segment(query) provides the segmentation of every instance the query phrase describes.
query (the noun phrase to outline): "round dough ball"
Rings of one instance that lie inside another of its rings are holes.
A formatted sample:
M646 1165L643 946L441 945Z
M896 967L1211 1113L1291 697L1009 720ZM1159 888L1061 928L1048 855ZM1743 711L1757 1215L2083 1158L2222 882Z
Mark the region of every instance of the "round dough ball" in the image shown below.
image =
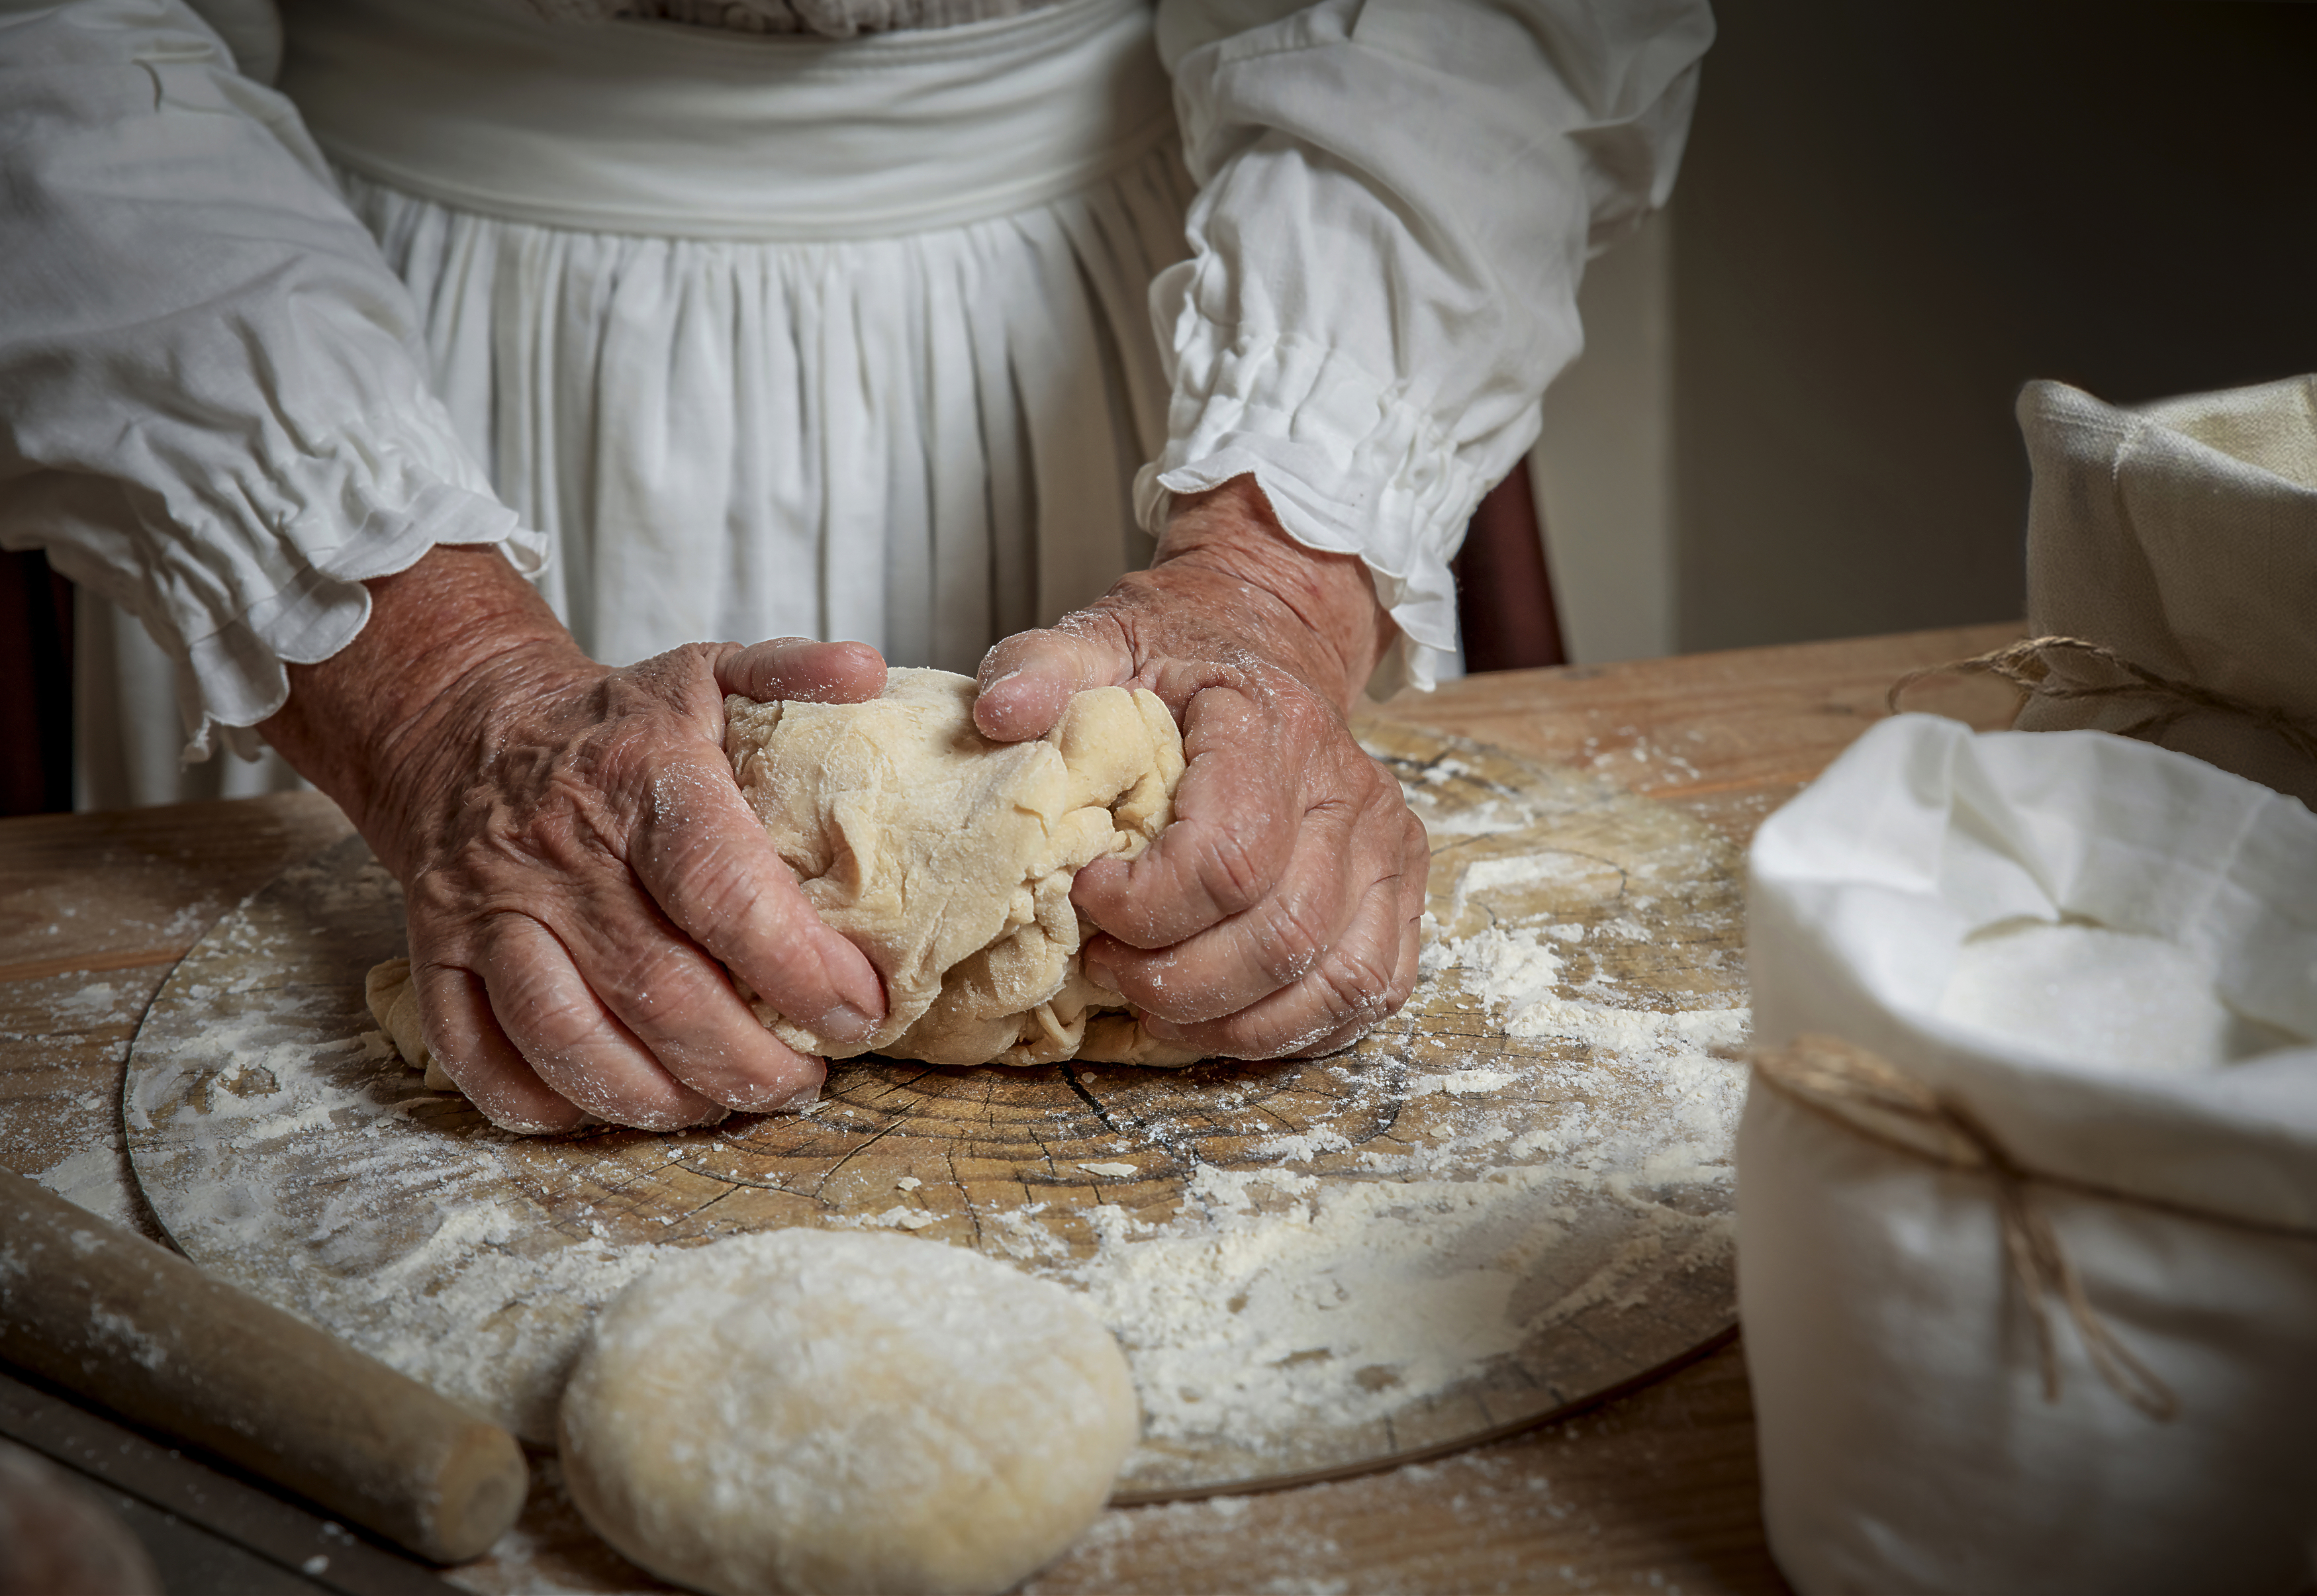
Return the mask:
M1126 1362L1107 1331L1065 1289L961 1248L890 1236L795 1229L750 1235L682 1252L638 1277L603 1313L563 1397L559 1444L569 1492L588 1522L631 1560L662 1577L719 1596L1002 1592L1060 1554L1099 1511L1140 1425Z

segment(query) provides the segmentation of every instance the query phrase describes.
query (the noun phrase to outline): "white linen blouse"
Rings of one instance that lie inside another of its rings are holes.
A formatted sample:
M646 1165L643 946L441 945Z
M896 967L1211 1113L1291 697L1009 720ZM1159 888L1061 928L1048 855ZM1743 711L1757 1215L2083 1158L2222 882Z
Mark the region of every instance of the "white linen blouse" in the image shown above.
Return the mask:
M526 574L546 576L559 494L591 507L622 485L568 458L619 420L595 416L549 460L526 460L503 390L524 353L492 334L495 363L461 369L457 326L523 285L505 263L558 250L560 292L589 250L604 294L684 252L620 229L555 231L401 193L316 142L292 103L269 85L272 17L247 0L211 0L216 26L183 0L0 2L0 547L45 547L57 569L133 613L176 663L188 758L256 744L249 729L286 701L285 663L327 659L368 619L366 580L407 568L437 542L496 543ZM997 225L1054 274L1024 305L1103 301L1070 360L1105 364L1114 390L1161 390L1110 405L1141 529L1161 528L1171 499L1251 472L1299 542L1363 559L1401 632L1403 650L1378 685L1424 684L1455 638L1451 560L1476 500L1534 442L1543 390L1581 345L1574 299L1583 264L1668 198L1713 24L1704 0L1160 0L1154 28L1181 138L1042 204L1057 245L1009 219L930 231L967 261ZM1148 548L1117 543L1010 598L1001 538L976 577L944 577L938 559L848 612L825 572L847 557L824 503L789 551L819 582L810 626L962 669L996 636L1093 596L1087 584ZM678 640L617 635L621 591L653 570L595 551L595 603L615 620L581 642L614 661ZM880 459L943 452L939 380L911 376L917 419ZM1025 381L1021 343L1054 340L1015 311L1004 359L956 390L961 405ZM811 344L840 318L821 300L793 307L789 336ZM1138 313L1104 277L1148 287L1156 345L1135 349ZM868 341L810 381L861 386ZM1059 27L1074 1L971 28ZM779 599L781 574L711 570L711 588L756 582ZM914 580L917 622L882 628ZM837 438L820 470L841 480L850 459ZM956 363L975 361L971 307ZM1167 229L1187 202L1187 249ZM712 523L730 508L720 500L688 507ZM474 271L481 232L499 265ZM985 484L982 521L1006 515ZM938 624L962 604L975 626ZM916 569L880 543L873 561ZM573 620L571 582L551 591ZM890 493L863 514L892 520Z

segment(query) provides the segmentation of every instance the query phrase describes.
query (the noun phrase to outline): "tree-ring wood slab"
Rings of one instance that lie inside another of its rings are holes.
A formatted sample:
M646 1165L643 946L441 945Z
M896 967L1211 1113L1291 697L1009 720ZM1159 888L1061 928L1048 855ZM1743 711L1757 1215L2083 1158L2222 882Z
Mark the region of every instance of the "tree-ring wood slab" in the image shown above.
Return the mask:
M399 890L355 838L290 870L218 924L171 973L133 1043L123 1104L134 1170L161 1223L194 1261L541 1443L592 1313L664 1250L788 1224L891 1228L990 1253L1083 1290L1126 1349L1144 1403L1145 1435L1118 1483L1122 1501L1240 1490L1409 1460L1516 1428L1620 1389L1722 1337L1734 1323L1730 1156L1744 1071L1722 1056L1745 1033L1739 859L1731 845L1689 818L1592 776L1393 724L1366 724L1362 740L1397 774L1433 839L1425 977L1407 1008L1352 1050L1320 1060L1142 1071L1121 1067L949 1070L872 1058L837 1064L812 1109L669 1134L613 1130L540 1140L496 1132L459 1097L427 1092L376 1035L362 1000L364 972L404 946Z

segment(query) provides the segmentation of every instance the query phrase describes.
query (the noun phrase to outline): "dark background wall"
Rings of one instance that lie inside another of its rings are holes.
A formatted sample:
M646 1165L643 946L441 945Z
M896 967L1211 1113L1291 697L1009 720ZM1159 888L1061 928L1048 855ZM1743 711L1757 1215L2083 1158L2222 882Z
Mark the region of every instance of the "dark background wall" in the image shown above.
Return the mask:
M2026 466L2010 409L2025 380L2057 377L2120 403L2317 370L2317 4L1925 4L1918 0L1723 0L1675 211L1670 273L1674 638L1686 650L2000 619L2021 614Z

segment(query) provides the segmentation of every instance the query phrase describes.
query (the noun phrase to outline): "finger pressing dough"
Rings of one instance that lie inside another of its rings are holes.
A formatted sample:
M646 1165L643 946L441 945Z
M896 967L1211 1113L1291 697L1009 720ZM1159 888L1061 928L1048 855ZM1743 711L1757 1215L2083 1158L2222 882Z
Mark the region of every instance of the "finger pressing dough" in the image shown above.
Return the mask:
M1163 703L1151 693L1105 687L1078 694L1045 739L1006 745L981 737L971 718L976 684L949 672L895 668L881 698L844 704L727 699L726 749L744 794L824 921L862 947L887 983L887 1021L866 1040L847 1045L821 1037L755 1002L766 1025L799 1052L837 1058L872 1052L949 1065L1042 1064L1071 1059L1168 1066L1196 1062L1198 1051L1155 1040L1129 1015L1122 996L1092 982L1079 967L1083 928L1069 896L1078 870L1102 856L1135 857L1167 823L1185 764L1179 734Z
M897 668L878 700L840 704L727 697L726 750L744 794L823 919L866 952L888 988L889 1013L881 1028L856 1044L833 1042L789 1021L740 984L761 1020L799 1052L832 1058L874 1053L948 1065L1038 1065L1067 1060L1161 1066L1197 1063L1200 1051L1152 1038L1127 1011L1123 997L1087 978L1078 957L1086 931L1069 899L1077 871L1097 857L1136 857L1168 822L1185 763L1178 730L1156 695L1107 686L1078 694L1045 739L1007 745L984 739L972 724L973 680L944 671ZM431 1090L458 1089L425 1049L409 960L396 957L370 971L365 993L374 1020Z
M953 1593L982 1596L1008 1589L1061 1552L1098 1512L1139 1428L1138 1408L1125 1362L1110 1335L1066 1289L961 1248L903 1238L797 1229L754 1234L680 1252L632 1281L601 1314L562 1398L559 1439L568 1488L586 1520L621 1552L653 1574L715 1596Z

